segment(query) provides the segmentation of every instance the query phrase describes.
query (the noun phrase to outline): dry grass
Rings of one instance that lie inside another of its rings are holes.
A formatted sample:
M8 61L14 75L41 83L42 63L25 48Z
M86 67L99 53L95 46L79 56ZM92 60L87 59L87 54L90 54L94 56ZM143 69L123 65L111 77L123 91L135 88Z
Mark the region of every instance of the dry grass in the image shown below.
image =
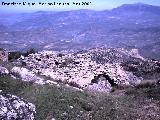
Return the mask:
M57 86L55 85L51 86L47 85L41 86L30 83L23 82L19 80L15 80L8 76L4 77L0 77L0 88L4 92L13 94L22 97L28 101L34 103L36 106L37 112L36 116L36 120L48 120L54 118L57 120L135 120L139 119L144 120L160 120L160 112L159 114L160 108L160 86L153 86L153 84L147 85L143 83L135 88L129 87L123 89L117 90L109 94L103 93L97 93L95 92L91 93L88 91L78 91L70 87L67 87L63 85Z

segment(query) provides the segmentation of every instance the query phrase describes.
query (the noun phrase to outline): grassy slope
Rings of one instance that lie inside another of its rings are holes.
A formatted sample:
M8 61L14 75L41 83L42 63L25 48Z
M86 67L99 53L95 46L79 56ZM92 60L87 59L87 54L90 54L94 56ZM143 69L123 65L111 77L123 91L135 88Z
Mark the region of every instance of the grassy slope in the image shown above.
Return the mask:
M0 77L0 89L4 92L16 95L22 97L26 100L35 104L37 108L36 120L49 120L53 117L59 120L135 120L139 119L144 120L160 120L160 95L159 90L160 92L160 86L143 86L135 88L127 88L124 90L118 90L114 92L109 95L104 93L90 93L86 91L82 92L76 90L72 88L66 87L63 85L59 87L55 85L51 86L47 85L43 86L33 85L35 84L23 82L19 80L15 80L8 76L4 77ZM73 108L69 107L73 105Z

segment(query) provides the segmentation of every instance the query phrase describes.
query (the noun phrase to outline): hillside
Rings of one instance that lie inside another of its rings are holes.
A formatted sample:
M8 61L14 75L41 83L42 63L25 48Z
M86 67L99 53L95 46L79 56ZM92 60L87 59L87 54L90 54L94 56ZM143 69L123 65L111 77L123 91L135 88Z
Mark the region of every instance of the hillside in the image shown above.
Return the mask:
M0 77L3 82L0 83L0 89L2 89L3 93L13 94L18 96L36 105L36 112L35 116L36 120L45 120L43 119L49 120L53 119L59 120L68 119L73 120L77 119L82 120L107 120L111 119L118 120L129 119L133 120L138 119L153 120L159 120L160 101L159 86L155 86L154 84L145 84L140 86L136 88L126 88L122 90L117 90L114 92L109 94L103 93L92 93L85 91L78 91L75 89L63 85L57 86L59 85L53 85L51 86L47 85L43 86L30 83L23 82L20 80L16 80L12 78L8 77Z
M0 113L0 119L2 118L11 119L9 118L20 119L24 117L29 120L48 120L55 119L61 120L65 119L76 120L104 120L115 119L113 120L133 119L158 120L160 115L159 112L160 107L159 104L160 98L159 89L160 62L146 59L139 54L137 49L122 49L93 48L95 49L84 50L73 52L42 51L37 53L32 53L25 57L23 56L13 62L0 61L0 105L2 109Z

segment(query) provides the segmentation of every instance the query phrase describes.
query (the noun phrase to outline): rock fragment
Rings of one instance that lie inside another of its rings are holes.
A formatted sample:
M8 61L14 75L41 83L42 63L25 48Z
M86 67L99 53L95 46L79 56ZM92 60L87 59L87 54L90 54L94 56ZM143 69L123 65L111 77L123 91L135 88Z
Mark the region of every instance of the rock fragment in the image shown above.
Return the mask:
M35 120L35 115L36 111L35 109L35 105L31 103L29 103L23 100L16 96L7 94L1 94L0 97L0 119L3 120Z

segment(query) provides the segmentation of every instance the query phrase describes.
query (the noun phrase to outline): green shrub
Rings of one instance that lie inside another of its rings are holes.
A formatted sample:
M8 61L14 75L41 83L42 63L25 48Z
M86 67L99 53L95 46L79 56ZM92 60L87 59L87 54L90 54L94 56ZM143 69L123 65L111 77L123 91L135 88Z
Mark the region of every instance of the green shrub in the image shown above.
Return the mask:
M146 80L142 81L139 85L136 86L137 89L144 88L151 88L155 87L156 83L156 81L152 80Z
M0 47L0 51L3 51L5 49L1 48Z
M13 61L19 58L21 58L19 57L23 54L20 52L9 52L8 56L8 60L11 61Z
M27 51L28 56L30 54L35 54L37 51L33 48L31 48L28 50Z

